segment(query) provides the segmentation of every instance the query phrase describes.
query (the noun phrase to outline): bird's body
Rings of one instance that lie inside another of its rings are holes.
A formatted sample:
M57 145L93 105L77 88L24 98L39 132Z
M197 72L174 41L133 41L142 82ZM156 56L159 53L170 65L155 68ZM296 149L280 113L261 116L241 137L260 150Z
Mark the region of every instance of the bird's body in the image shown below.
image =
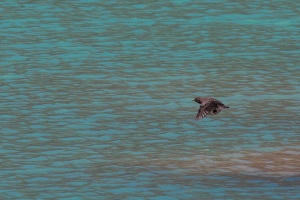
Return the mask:
M206 116L207 115L213 114L217 114L223 110L229 108L229 107L225 105L221 102L216 99L209 97L197 97L193 100L201 105L200 106L200 107L197 114L196 119L200 120Z

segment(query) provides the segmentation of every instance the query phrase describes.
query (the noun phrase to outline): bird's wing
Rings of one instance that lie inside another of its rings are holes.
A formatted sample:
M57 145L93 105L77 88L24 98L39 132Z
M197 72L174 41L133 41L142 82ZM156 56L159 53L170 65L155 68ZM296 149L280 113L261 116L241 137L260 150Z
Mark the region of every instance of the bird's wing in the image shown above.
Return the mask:
M200 120L206 116L206 115L210 113L216 108L216 103L214 102L212 102L203 106L200 106L200 107L196 116L196 119Z
M221 102L218 100L214 99L214 100L218 106L219 107L222 109L224 109L229 108L229 107L225 105Z
M217 99L213 99L214 102L222 106L224 106L224 104L218 100Z

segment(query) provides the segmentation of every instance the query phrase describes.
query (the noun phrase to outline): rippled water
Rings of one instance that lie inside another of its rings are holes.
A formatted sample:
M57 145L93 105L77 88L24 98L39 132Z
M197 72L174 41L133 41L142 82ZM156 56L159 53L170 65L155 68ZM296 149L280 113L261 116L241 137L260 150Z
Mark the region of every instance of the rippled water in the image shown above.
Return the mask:
M1 21L0 72L1 91L0 96L1 115L0 178L0 196L5 199L201 199L300 199L300 125L299 121L300 91L300 32L299 3L295 1L254 1L248 2L208 0L204 1L96 1L23 1L9 0L0 2ZM207 117L200 121L194 119L199 107L192 99L196 96L213 96L231 108L215 116Z

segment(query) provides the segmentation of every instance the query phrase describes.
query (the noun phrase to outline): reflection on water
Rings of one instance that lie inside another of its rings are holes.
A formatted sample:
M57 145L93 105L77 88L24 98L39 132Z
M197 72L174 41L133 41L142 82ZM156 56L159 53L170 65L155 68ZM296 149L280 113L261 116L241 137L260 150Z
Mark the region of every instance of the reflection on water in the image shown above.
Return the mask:
M0 151L1 160L0 167L0 196L5 199L116 199L203 199L300 199L299 168L300 93L299 20L297 1L253 1L249 2L217 1L156 1L151 2L133 1L86 1L76 0L66 3L59 1L7 1L0 1L1 20L0 73L1 142ZM197 122L194 118L199 106L191 100L196 96L213 96L231 108Z

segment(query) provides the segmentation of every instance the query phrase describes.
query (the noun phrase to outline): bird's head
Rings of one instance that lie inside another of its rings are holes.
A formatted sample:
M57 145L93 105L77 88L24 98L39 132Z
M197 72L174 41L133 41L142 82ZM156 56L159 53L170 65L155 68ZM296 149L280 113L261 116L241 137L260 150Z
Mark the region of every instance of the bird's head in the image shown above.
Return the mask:
M196 97L193 101L194 101L200 104L202 103L200 99L201 98Z

